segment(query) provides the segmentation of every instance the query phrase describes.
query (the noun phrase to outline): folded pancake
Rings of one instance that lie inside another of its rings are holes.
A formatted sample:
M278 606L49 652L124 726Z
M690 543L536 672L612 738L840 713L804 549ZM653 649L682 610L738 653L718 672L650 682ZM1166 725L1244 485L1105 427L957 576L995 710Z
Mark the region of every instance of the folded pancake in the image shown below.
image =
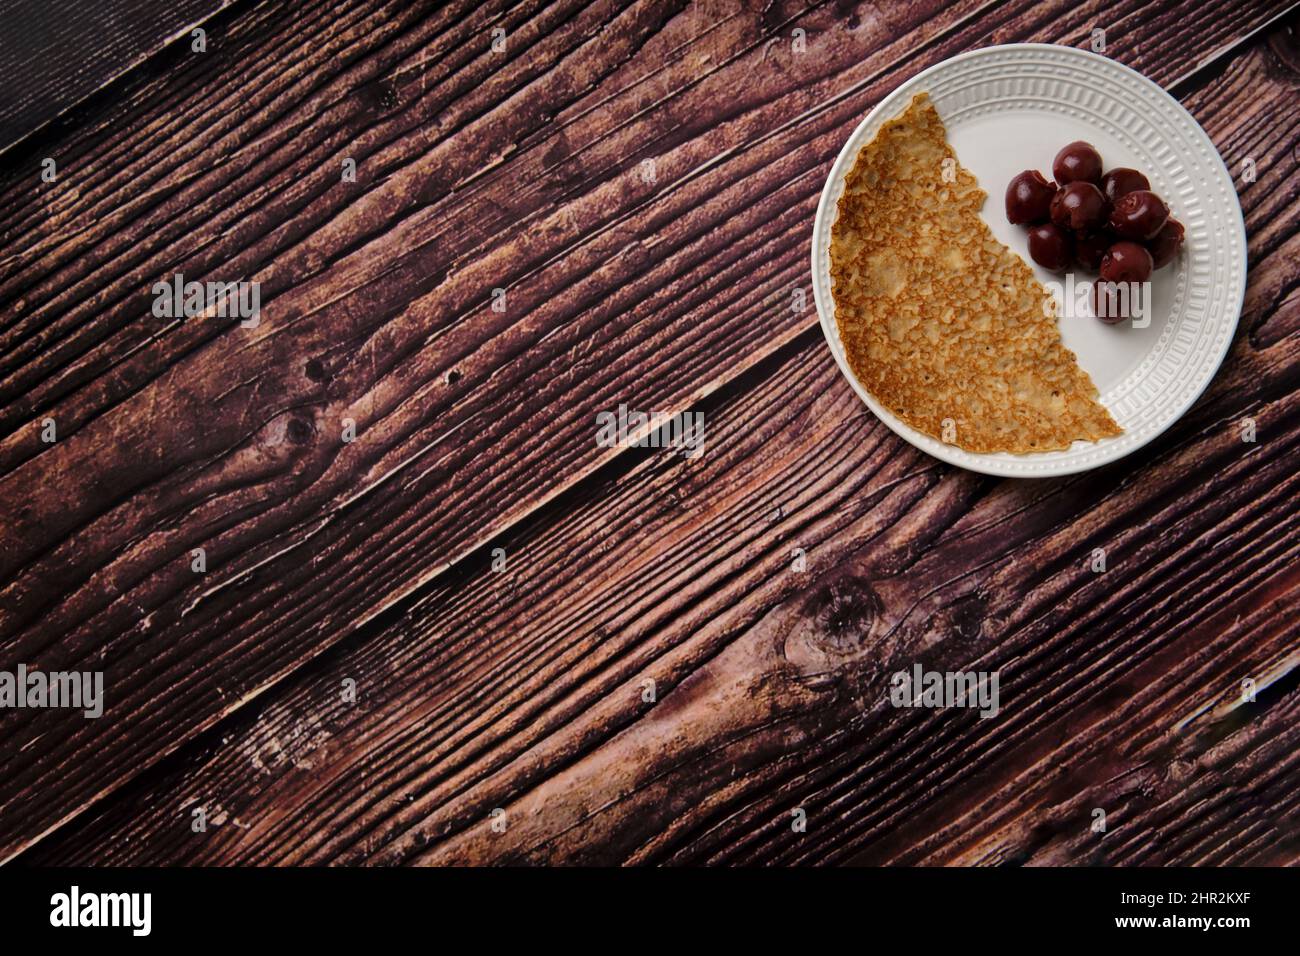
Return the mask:
M1076 440L1096 440L1122 432L1105 407L1096 401L1097 389L1060 338L1054 301L1024 260L998 241L978 214L986 198L973 175L959 165L928 94L922 93L860 150L839 203L830 246L835 318L850 367L868 392L906 423L928 435L973 452L1036 452L1067 448Z

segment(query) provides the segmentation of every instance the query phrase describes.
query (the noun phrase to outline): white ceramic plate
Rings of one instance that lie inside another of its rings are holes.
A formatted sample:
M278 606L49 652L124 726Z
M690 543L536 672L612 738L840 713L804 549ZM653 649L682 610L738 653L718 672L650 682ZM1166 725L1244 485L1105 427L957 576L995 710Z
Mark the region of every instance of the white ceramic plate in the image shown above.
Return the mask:
M1233 339L1245 292L1246 230L1231 176L1206 133L1178 102L1142 75L1103 56L1068 47L1026 44L984 48L938 63L896 89L868 114L839 153L823 191L814 223L812 257L814 294L825 336L844 375L875 414L907 441L946 462L987 474L1017 477L1045 477L1074 473L1114 461L1155 439L1190 407L1212 379ZM1061 335L1100 390L1100 398L1124 430L1122 435L1097 442L1076 442L1070 449L1026 455L972 453L930 437L903 423L868 394L849 369L835 323L830 278L829 243L838 199L858 151L920 91L928 91L961 164L976 176L988 196L982 215L996 236L1024 258L1043 282L1061 279L1031 263L1024 229L1007 223L1002 203L1006 185L1017 172L1036 167L1050 180L1052 159L1060 147L1079 138L1094 144L1108 168L1126 166L1141 170L1187 231L1179 258L1152 275L1152 320L1147 328L1104 324L1089 316L1063 315Z

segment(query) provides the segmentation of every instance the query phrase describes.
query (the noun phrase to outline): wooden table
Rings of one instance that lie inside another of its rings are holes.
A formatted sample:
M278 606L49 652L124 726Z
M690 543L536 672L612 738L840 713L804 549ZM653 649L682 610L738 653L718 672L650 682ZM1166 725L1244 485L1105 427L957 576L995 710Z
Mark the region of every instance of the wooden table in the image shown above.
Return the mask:
M341 864L452 863L1283 864L1300 862L1300 65L1299 16L1288 2L702 2L212 2L203 53L171 28L122 71L107 64L93 94L0 155L0 669L102 670L107 702L99 720L63 709L0 711L0 858L32 863ZM1055 481L997 481L937 463L882 427L842 380L818 329L807 266L812 214L831 161L864 112L907 77L965 49L1024 40L1085 46L1104 28L1108 54L1165 86L1200 120L1235 175L1249 235L1250 283L1235 345L1206 395L1161 439L1112 467ZM1001 713L894 708L888 674L919 662L931 669L1000 671ZM594 416L619 407L705 414L705 454L598 447ZM152 284L179 272L188 280L260 281L261 322L154 317Z

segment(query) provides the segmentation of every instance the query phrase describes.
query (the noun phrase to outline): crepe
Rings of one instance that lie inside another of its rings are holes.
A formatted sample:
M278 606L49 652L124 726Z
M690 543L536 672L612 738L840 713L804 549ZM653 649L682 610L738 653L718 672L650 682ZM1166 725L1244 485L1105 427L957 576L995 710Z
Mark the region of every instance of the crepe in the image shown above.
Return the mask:
M885 123L875 138L860 150L840 198L830 246L835 318L850 367L867 391L904 422L928 435L970 451L1028 453L1067 448L1076 440L1094 440L1122 433L1108 411L1096 399L1098 390L1060 339L1055 303L1026 262L997 240L978 214L987 196L973 175L958 164L942 123L927 94L920 93L900 116Z

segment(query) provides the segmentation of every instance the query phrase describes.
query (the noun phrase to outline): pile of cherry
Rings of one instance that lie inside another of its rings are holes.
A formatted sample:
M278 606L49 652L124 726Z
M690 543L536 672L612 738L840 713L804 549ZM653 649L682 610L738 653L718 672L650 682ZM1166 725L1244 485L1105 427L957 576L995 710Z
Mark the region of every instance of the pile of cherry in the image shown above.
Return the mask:
M1146 282L1152 272L1173 260L1184 240L1184 226L1169 215L1169 207L1150 189L1147 177L1135 169L1119 167L1103 174L1102 157L1092 145L1078 140L1059 150L1051 166L1056 182L1047 182L1038 170L1026 170L1012 179L1006 190L1006 212L1010 223L1028 226L1028 250L1034 261L1050 271L1063 272L1074 262L1109 283ZM1119 309L1101 304L1102 283L1094 283L1094 309L1101 320L1114 324L1124 318Z

